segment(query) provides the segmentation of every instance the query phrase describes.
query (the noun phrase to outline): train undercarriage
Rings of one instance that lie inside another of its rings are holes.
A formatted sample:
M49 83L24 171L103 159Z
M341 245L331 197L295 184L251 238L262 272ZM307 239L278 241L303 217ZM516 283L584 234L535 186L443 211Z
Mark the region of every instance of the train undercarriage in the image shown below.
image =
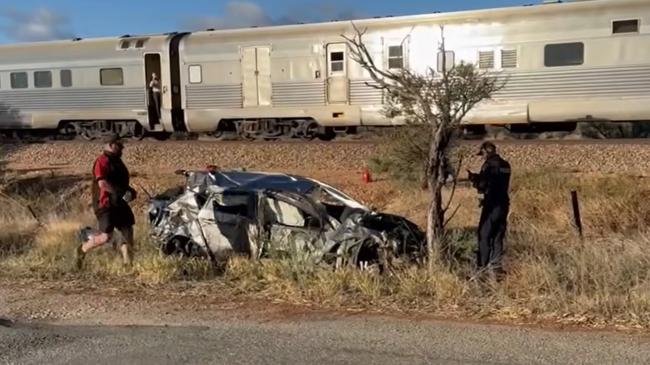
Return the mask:
M356 127L348 127L334 128L321 126L313 119L251 119L247 120L223 120L219 122L219 126L214 132L170 132L148 131L136 120L85 120L61 121L57 129L12 129L0 130L0 136L5 140L31 141L52 140L78 140L95 141L115 132L126 139L139 140L149 137L159 140L166 140L171 138L179 140L195 139L202 135L209 136L217 140L273 141L286 140L297 140L310 141L316 139L329 142L339 136L356 133Z
M247 120L223 120L219 122L219 127L213 132L207 134L219 140L230 139L241 139L250 141L259 140L269 141L298 139L306 141L310 141L316 139L327 141L335 139L338 134L347 134L353 130L349 128L336 129L328 127L322 127L314 119L251 119Z
M196 139L203 135L219 140L272 141L282 141L295 140L310 141L315 140L330 141L340 137L353 135L364 136L379 135L395 127L325 127L318 124L314 119L267 119L221 120L214 132L163 132L147 131L137 120L113 121L100 120L62 121L57 129L30 129L0 130L0 139L14 141L76 140L96 141L111 133L117 133L126 139L141 140L145 138L186 140ZM464 125L462 135L464 139L476 139L505 136L517 139L535 139L546 134L558 136L573 134L578 134L587 138L650 138L650 122L563 122L561 123L535 123L515 125Z
M142 140L146 134L145 129L141 126L139 122L135 121L78 121L62 122L58 131L58 135L65 137L80 138L89 141L100 139L105 136L112 133L116 133L126 138Z

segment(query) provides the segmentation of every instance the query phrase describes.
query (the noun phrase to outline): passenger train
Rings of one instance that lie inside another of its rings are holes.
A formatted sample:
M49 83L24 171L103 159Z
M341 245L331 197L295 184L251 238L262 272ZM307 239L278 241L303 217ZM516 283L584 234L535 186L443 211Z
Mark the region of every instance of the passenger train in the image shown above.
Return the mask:
M177 33L97 39L77 39L0 46L0 132L21 136L35 134L94 139L111 130L136 139L148 134L163 140L173 133L207 133L219 138L229 133L248 139L305 138L333 139L337 133L354 132L357 127L394 127L400 123L383 117L384 94L371 86L368 74L350 58L349 48L342 35L353 35L352 21L336 21L321 23ZM438 49L443 25L447 51L447 63L469 62L494 75L508 76L506 85L491 100L480 103L464 121L465 129L480 132L486 125L504 126L513 131L573 129L577 122L613 121L630 122L650 121L650 0L596 0L561 2L548 0L539 4L517 7L354 20L356 27L367 29L365 39L377 63L390 70L408 68L417 71L440 67ZM159 93L153 93L150 84L153 73L159 76Z

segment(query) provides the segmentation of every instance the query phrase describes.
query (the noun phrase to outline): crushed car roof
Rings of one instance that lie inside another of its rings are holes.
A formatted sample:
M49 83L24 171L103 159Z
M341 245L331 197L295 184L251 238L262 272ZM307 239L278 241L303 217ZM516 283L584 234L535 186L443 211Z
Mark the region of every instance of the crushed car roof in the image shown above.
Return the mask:
M215 176L214 184L221 187L228 188L235 188L249 190L254 190L269 189L294 192L304 194L309 192L316 188L319 184L311 180L301 177L282 174L276 174L253 172L229 171L227 172L219 172L213 175Z
M189 182L190 187L205 184L225 190L233 189L236 190L271 190L301 194L309 194L313 193L317 190L322 190L346 205L355 208L369 210L364 205L350 197L341 191L322 182L300 176L278 173L239 171L217 171L212 173L204 172L195 172L191 178L193 181Z

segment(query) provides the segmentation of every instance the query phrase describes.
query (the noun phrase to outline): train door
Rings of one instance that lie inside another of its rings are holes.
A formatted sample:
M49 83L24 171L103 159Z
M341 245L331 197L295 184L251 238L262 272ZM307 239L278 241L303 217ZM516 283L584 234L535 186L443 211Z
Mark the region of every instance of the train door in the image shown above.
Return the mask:
M347 61L347 43L335 43L327 45L327 65L328 67L327 90L328 103L333 104L347 103L349 96L348 89L349 83Z
M244 107L270 106L272 89L271 84L271 64L270 55L271 51L270 47L248 47L242 49L241 65L242 69L242 81L243 103Z
M145 77L146 93L149 124L151 129L162 122L162 114L163 110L162 103L162 94L166 88L162 83L161 74L161 56L157 53L149 53L144 55L145 69Z

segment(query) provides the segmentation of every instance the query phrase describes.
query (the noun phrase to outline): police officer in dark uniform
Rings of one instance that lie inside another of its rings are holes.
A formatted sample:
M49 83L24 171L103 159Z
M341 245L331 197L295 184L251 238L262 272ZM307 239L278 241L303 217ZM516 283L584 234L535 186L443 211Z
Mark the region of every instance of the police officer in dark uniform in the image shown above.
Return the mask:
M497 154L496 147L492 142L484 142L481 146L478 155L483 157L484 161L480 173L474 174L468 171L470 179L473 185L483 196L481 203L482 209L478 231L478 245L477 264L479 271L489 266L494 269L497 274L504 274L502 266L503 242L506 232L510 201L509 200L509 187L511 171L511 167L509 163Z

